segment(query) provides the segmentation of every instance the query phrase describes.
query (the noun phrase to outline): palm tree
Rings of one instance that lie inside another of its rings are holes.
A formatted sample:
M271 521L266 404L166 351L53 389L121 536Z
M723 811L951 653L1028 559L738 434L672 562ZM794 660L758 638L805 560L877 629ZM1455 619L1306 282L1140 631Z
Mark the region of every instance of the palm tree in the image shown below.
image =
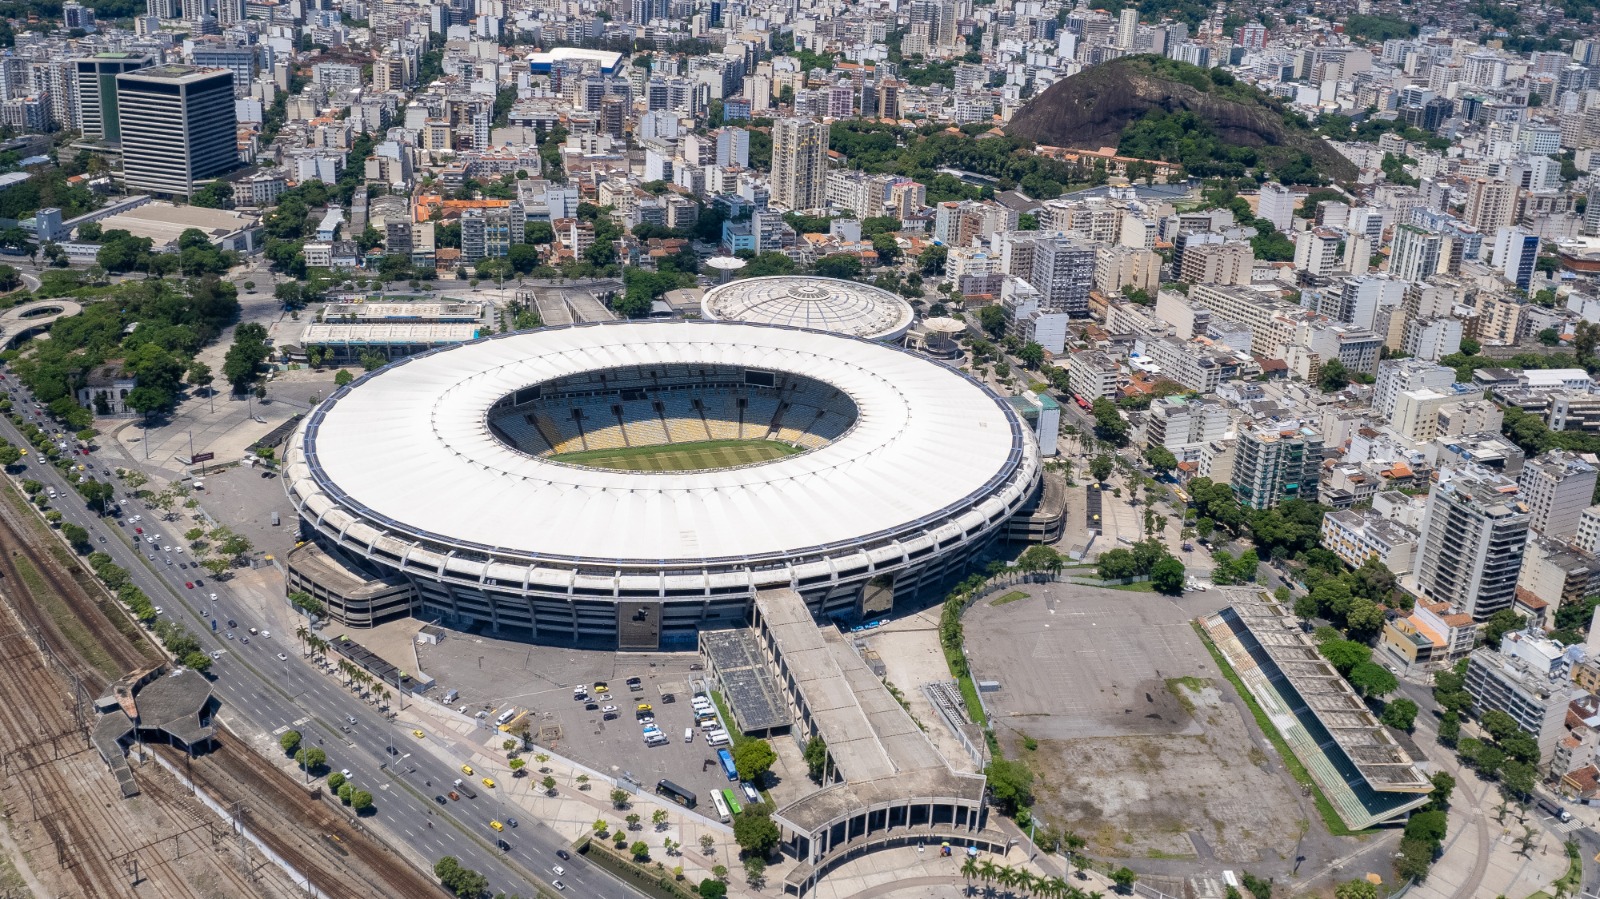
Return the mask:
M966 883L966 890L968 895L971 895L973 888L972 880L978 876L978 864L976 858L969 853L961 866L960 871Z
M1013 889L1018 883L1018 878L1019 870L1007 865L998 868L996 880L998 884L1006 890L1007 894L1011 893Z
M991 859L984 859L978 866L978 876L984 883L986 893L992 893L990 886L991 882L995 880L998 875L1000 869Z
M297 627L295 634L297 638L303 645L303 655L304 653L304 645L309 634L308 629L303 625Z

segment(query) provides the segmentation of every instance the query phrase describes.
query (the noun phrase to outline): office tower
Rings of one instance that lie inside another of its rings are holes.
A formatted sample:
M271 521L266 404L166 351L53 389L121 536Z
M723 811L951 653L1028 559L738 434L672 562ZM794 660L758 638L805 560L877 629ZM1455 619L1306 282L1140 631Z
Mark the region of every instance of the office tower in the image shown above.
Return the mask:
M772 156L771 201L792 211L819 209L826 205L826 167L829 133L827 125L805 119L789 118L775 122L772 131Z
M1581 519L1592 498L1597 479L1597 469L1574 453L1559 450L1549 452L1526 463L1518 479L1519 491L1528 508L1531 528L1547 537L1567 540L1577 535Z
M96 139L114 143L120 141L120 129L118 109L117 75L144 68L151 64L151 58L145 53L107 52L74 61L80 126L80 130L86 139Z
M1518 501L1516 483L1501 475L1473 470L1441 482L1428 496L1418 548L1417 586L1428 599L1453 603L1477 620L1484 620L1512 604L1531 518Z
M1268 182L1261 185L1258 208L1258 216L1271 222L1278 231L1287 233L1291 228L1294 209L1294 196L1288 188L1276 182Z
M1502 227L1497 230L1494 264L1504 277L1523 291L1529 291L1540 246L1540 238L1517 227Z
M1417 282L1424 281L1438 273L1444 239L1442 235L1411 225L1399 225L1395 230L1390 262L1390 275L1406 281Z
M1322 436L1312 428L1287 425L1241 429L1236 447L1232 486L1241 504L1253 509L1271 508L1288 499L1316 500L1323 446Z
M162 65L116 75L125 187L131 193L192 196L200 181L227 172L239 164L234 106L233 74L226 70L204 70L182 65Z
M1506 182L1478 178L1473 181L1469 188L1464 217L1468 224L1485 233L1494 233L1497 228L1511 224L1515 212L1516 186Z

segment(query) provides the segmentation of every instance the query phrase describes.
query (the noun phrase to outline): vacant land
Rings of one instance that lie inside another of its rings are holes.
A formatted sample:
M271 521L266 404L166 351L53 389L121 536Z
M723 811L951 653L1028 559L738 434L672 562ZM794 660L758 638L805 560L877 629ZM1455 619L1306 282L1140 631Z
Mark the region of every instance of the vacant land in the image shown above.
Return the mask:
M629 471L656 472L687 471L733 467L767 461L799 453L800 449L782 442L758 439L754 440L723 440L575 452L551 456L552 460L577 465Z
M1000 690L983 695L1005 756L1024 761L1036 772L1036 810L1049 820L1088 837L1096 854L1130 858L1181 857L1240 864L1279 859L1305 827L1298 793L1273 755L1254 738L1234 697L1188 623L1192 612L1160 597L1058 583L1026 587L1029 598L975 606L966 617L967 646L976 677L1000 682Z

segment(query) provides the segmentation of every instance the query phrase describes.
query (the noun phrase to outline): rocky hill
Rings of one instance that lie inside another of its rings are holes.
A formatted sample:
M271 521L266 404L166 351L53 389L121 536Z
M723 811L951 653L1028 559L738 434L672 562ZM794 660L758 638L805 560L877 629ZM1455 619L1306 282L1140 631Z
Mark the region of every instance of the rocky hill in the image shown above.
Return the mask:
M1260 168L1294 181L1315 180L1316 174L1336 180L1354 180L1357 169L1311 129L1301 117L1285 108L1279 101L1219 70L1209 70L1151 55L1124 57L1086 70L1055 84L1017 111L1006 130L1011 135L1047 145L1087 149L1114 147L1183 164L1200 176L1230 174L1234 168ZM1158 126L1166 121L1181 125L1189 139L1162 140Z

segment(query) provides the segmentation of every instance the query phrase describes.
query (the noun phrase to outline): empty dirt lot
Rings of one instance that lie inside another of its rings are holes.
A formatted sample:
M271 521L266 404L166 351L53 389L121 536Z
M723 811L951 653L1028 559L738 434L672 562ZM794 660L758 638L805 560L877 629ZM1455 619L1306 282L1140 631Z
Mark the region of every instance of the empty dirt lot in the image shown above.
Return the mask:
M983 695L1006 757L1025 760L1036 772L1036 808L1046 819L1090 838L1092 852L1129 858L1189 857L1238 864L1281 859L1305 828L1299 791L1256 730L1189 624L1197 610L1151 594L1056 584L1024 586L1029 598L993 604L1004 592L979 603L966 615L967 648L977 679L999 681L1001 689Z

